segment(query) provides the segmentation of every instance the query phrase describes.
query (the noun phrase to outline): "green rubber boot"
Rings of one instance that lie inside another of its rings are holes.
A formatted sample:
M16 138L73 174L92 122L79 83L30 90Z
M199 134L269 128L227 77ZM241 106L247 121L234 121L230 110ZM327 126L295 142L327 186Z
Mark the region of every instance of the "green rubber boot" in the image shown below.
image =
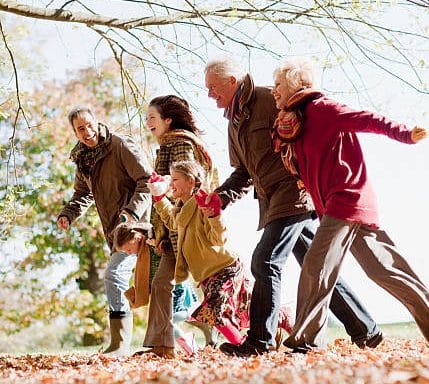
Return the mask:
M111 339L110 344L102 353L105 354L115 356L125 356L130 355L131 341L132 337L133 325L133 318L132 314L125 317L119 318L109 318Z

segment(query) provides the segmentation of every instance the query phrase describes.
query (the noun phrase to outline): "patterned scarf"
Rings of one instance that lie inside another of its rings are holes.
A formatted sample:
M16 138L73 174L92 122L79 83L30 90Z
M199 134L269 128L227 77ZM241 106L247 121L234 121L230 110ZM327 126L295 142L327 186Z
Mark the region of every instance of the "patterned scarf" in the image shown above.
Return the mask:
M160 145L165 145L170 143L175 142L179 139L189 140L192 144L194 148L194 154L199 164L205 169L206 175L205 187L212 191L218 186L219 182L218 178L217 169L213 165L212 160L202 140L196 135L192 132L186 130L180 129L174 129L161 136L158 140Z
M76 164L77 168L81 173L87 177L89 177L92 169L97 161L101 154L103 154L111 142L111 135L107 127L103 124L99 122L98 127L99 135L99 139L98 143L95 147L91 148L80 142L73 148L70 154L70 158Z
M298 176L298 172L296 164L296 155L293 146L301 133L304 120L304 117L302 111L305 103L320 97L324 95L320 91L310 88L308 89L298 90L287 102L286 108L280 111L277 118L274 123L274 125L271 129L272 147L275 152L280 152L282 160L286 169L290 171L292 175Z

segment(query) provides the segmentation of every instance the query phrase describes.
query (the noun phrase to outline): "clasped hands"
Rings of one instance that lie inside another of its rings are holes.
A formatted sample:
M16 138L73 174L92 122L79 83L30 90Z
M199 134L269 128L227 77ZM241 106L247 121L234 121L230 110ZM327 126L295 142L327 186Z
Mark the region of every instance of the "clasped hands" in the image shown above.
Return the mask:
M195 199L202 212L209 217L215 217L220 215L222 202L218 194L216 193L208 193L200 188L194 196ZM170 185L171 177L168 175L163 176L156 173L157 172L152 172L152 174L148 181L147 185L149 190L152 195L155 202L159 201L165 196L169 189Z

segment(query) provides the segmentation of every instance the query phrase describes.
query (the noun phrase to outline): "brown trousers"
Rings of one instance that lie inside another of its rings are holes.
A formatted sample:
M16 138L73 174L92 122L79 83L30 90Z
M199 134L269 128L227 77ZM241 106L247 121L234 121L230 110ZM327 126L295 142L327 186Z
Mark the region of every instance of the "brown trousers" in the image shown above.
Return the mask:
M336 219L325 215L322 220L310 247L304 259L298 287L297 310L296 322L291 334L285 343L288 347L309 349L324 346L324 332L326 328L328 308L333 290L345 255L349 249L368 277L400 301L411 313L425 338L429 341L429 291L398 252L394 244L384 231L364 225Z

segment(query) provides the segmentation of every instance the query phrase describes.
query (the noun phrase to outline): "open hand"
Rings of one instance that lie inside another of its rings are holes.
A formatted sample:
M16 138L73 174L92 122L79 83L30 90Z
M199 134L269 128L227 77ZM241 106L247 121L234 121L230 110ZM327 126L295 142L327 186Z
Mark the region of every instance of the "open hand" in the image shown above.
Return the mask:
M70 223L68 218L65 216L60 216L57 221L57 225L60 229L65 230L66 230L70 227Z
M414 143L416 143L425 138L428 136L428 131L424 128L416 126L411 132L411 138Z

